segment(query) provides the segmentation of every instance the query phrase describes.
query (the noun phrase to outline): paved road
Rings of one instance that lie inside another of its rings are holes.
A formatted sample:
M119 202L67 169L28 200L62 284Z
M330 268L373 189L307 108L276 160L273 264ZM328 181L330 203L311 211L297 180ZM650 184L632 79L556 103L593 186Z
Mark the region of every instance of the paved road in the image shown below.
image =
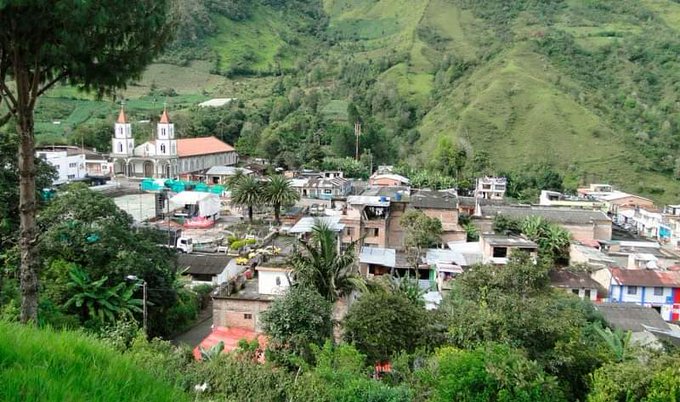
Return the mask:
M205 337L209 335L211 331L212 321L212 316L200 323L186 332L173 339L173 343L178 344L184 344L188 345L193 348L199 344Z

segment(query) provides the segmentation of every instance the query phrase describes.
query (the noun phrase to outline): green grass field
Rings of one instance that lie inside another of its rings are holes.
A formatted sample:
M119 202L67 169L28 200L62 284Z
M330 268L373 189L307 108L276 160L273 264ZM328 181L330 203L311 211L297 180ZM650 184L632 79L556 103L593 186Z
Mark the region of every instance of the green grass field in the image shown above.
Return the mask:
M85 401L100 402L115 402L134 401L145 402L188 401L189 399L182 391L160 381L137 367L129 358L118 353L102 343L79 333L69 332L59 332L47 329L39 329L0 322L0 401L41 402Z

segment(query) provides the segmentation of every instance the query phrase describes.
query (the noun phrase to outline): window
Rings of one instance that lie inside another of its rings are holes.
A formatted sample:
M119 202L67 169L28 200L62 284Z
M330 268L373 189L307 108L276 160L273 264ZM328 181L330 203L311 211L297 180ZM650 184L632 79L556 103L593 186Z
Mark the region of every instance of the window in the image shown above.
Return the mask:
M162 154L166 153L166 148L165 144L161 144L160 149Z
M166 135L166 131L163 127L163 129L161 129L161 136L165 137L164 136Z
M252 320L252 314L246 313L244 315L244 319L250 320L251 318Z
M571 289L572 293L578 296L579 294L579 289L572 289L572 291Z
M367 228L366 231L366 236L369 237L375 237L379 236L379 229L377 228Z
M654 287L654 296L663 296L664 294L664 288L662 287Z
M324 189L324 194L332 194L332 190L330 189Z
M281 286L281 279L278 275L275 280L276 286Z
M494 247L493 250L493 258L506 258L508 254L508 250L507 247Z
M68 175L67 178L68 180L72 180L75 179L76 176L74 175Z
M123 152L123 145L124 144L120 143L118 145L118 152L121 153Z
M69 163L69 168L75 168L77 167L77 163Z
M629 295L636 295L637 293L637 286L628 286L627 293Z
M585 289L584 293L584 297L587 299L590 299L591 297L591 290L589 289Z
M345 235L347 236L351 236L352 234L352 228L350 227L346 227L345 230Z

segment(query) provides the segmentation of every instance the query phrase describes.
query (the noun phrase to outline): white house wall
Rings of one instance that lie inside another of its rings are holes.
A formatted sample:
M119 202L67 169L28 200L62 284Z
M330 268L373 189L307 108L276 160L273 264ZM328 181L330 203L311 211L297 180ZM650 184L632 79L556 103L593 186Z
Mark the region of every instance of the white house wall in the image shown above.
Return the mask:
M286 271L270 271L258 270L258 292L261 294L274 295L281 294L289 288L289 283ZM280 285L277 285L277 278L279 278Z
M57 179L54 182L54 184L62 184L70 181L84 179L87 174L85 154L68 156L66 152L42 152L38 151L38 157L55 167L58 175Z

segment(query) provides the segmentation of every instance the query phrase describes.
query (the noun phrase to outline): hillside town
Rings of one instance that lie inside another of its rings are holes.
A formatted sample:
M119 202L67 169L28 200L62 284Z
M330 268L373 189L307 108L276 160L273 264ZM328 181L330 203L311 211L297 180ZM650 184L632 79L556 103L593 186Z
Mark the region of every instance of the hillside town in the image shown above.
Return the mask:
M232 146L212 137L176 139L168 110L161 112L155 139L136 146L123 108L113 127L111 154L104 154L74 146L38 148L37 156L54 166L59 174L53 185L86 181L92 190L113 197L118 206L133 216L136 223L168 233L168 246L180 251L179 270L187 286L211 285L212 330L195 348L195 355L221 341L233 349L241 338L254 339L263 336L260 317L274 299L286 293L293 282L291 256L299 239L308 239L317 224L332 229L339 251L352 250L356 258L358 271L364 278L415 278L426 302L425 309L435 309L450 290L457 277L478 264L504 265L517 252L526 252L536 261L540 253L539 240L519 231L503 231L498 229L498 219L521 221L533 218L562 228L568 236L565 258L556 261L550 272L551 286L592 302L614 328L630 331L645 343L680 342L680 205L656 205L650 199L618 190L608 184L590 184L569 195L543 189L536 204L520 204L506 197L506 177L479 177L471 195L460 195L455 188L438 191L410 186L410 179L394 172L393 166L377 166L367 180L345 178L343 171L276 171L285 178L293 195L282 207L278 224L270 206L264 200L246 204L235 202L230 184L236 176L247 176L264 186L271 178L264 173L271 168L262 160L242 160ZM413 210L439 222L441 229L433 243L424 246L413 260L402 217ZM334 317L342 320L354 298L348 297L335 306ZM249 219L248 207L254 209Z

